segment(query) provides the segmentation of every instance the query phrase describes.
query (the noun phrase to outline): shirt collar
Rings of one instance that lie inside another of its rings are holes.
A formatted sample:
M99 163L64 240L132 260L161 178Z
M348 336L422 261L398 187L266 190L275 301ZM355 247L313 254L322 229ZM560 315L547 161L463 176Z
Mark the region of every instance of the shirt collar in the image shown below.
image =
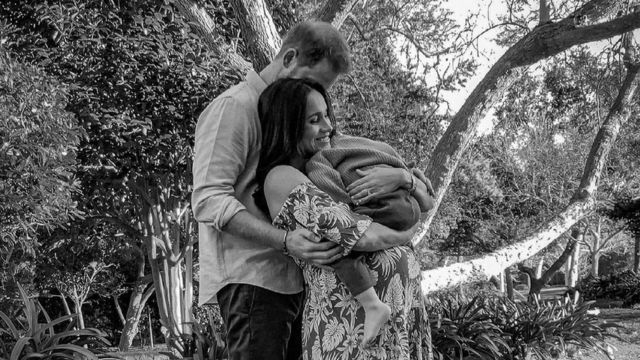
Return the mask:
M266 82L262 79L258 73L253 70L251 70L247 73L246 78L246 80L249 85L255 89L258 94L260 94L265 90L267 86Z

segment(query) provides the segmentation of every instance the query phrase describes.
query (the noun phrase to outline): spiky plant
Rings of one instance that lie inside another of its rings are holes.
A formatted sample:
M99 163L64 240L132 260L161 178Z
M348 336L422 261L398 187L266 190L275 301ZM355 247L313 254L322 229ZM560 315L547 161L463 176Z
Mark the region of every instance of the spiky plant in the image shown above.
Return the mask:
M0 310L0 338L9 339L8 344L3 343L0 349L0 360L26 360L30 359L47 360L72 359L81 358L91 360L98 360L98 355L89 348L109 346L109 342L104 338L99 330L90 328L73 330L76 314L67 315L52 320L46 311L36 300L30 298L18 283L18 288L23 302L23 306L20 312L14 315L14 320ZM68 323L63 331L56 332L54 328L62 325ZM42 317L46 322L39 322Z

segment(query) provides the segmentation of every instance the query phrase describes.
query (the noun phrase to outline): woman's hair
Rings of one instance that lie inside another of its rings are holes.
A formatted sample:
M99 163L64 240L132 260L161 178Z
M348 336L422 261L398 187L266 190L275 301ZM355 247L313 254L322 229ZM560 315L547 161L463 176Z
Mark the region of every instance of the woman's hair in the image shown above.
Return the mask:
M256 172L256 180L258 187L253 195L257 205L265 214L269 214L268 208L264 194L264 182L269 171L279 165L289 165L294 158L304 155L299 145L305 130L307 99L312 90L318 91L323 97L327 105L327 112L330 120L334 120L331 102L326 90L318 83L313 80L284 78L276 81L267 87L260 96L258 104L258 111L262 134L260 156Z

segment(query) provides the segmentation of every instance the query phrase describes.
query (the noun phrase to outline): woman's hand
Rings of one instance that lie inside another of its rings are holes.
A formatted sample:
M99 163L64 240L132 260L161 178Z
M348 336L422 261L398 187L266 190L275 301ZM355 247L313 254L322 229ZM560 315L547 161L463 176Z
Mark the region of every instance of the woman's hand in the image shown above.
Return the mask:
M406 184L410 182L409 175L407 171L398 168L382 167L378 166L371 169L365 170L356 169L356 173L362 177L355 181L346 188L354 204L358 205L365 204L370 201L394 191Z

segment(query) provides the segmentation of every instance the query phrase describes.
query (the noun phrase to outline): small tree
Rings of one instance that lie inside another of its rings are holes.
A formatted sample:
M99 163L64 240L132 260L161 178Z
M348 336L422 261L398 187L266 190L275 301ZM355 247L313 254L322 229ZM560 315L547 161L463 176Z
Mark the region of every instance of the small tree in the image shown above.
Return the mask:
M58 226L64 226L72 220L81 216L72 195L78 191L79 184L74 175L77 149L83 133L75 116L66 110L69 89L39 68L13 60L8 50L0 45L0 253L0 294L7 295L16 293L17 289L11 288L14 276L29 284L33 275L32 259L40 243L38 232L44 234ZM0 24L0 39L7 29ZM0 304L6 300L0 296Z

